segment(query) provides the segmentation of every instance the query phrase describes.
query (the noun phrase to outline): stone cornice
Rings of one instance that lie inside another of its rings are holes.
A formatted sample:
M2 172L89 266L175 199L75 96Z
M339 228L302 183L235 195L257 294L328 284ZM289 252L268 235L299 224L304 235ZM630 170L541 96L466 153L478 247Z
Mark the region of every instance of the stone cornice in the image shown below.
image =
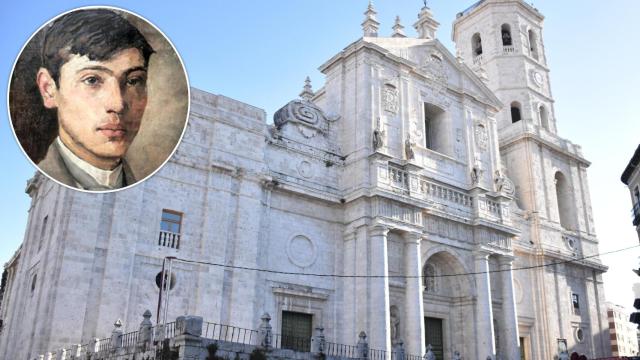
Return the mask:
M345 60L363 49L367 49L375 52L384 58L403 67L412 74L423 79L426 82L431 81L418 67L415 63L394 54L380 45L367 41L366 38L361 38L348 46L319 67L318 70L325 74L336 63L341 60ZM486 99L480 98L469 93L460 88L451 86L451 84L447 83L447 89L454 92L468 97L485 105L492 107L497 111L505 106L495 95L473 72L468 66L457 61L455 57L450 53L448 49L437 40L417 39L422 40L420 44L433 46L440 51L455 68L466 75L470 81L480 89Z
M560 154L577 162L586 167L588 167L592 164L581 155L569 151L551 142L544 139L538 135L531 131L521 130L515 135L509 137L505 140L499 133L499 145L501 154L506 149L522 141L529 139L546 147ZM557 137L563 141L567 140Z

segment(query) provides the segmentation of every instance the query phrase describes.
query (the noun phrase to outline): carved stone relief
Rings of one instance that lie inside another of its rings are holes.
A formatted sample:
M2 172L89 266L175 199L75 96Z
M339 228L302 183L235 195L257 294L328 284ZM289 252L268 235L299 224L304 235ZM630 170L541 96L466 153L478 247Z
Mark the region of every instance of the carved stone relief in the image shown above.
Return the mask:
M303 235L297 235L292 238L289 241L286 249L289 260L295 265L304 268L308 267L314 264L317 258L317 249L315 243L309 238Z
M394 85L390 84L385 84L382 95L382 103L384 111L394 114L394 115L398 113L399 107L399 94L397 89Z
M515 186L513 182L505 175L499 170L495 170L494 178L495 188L496 192L502 193L509 196L513 196L515 192Z
M298 164L297 168L298 172L302 177L307 178L311 178L313 175L313 170L311 164L307 161L303 160Z
M488 133L485 125L481 123L477 123L475 127L475 137L476 147L477 147L479 151L483 152L487 150L488 144Z

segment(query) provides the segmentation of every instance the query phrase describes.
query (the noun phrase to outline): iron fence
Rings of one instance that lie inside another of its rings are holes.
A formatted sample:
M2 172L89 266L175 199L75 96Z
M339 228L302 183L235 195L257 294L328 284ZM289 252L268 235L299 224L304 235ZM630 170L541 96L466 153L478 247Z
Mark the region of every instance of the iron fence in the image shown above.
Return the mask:
M302 352L309 352L311 347L311 339L306 337L297 337L288 335L274 334L273 337L273 348L287 349Z
M356 346L334 343L330 342L326 342L324 351L325 355L330 356L342 357L353 358L357 358L357 348Z
M234 326L205 322L203 325L203 333L202 337L209 339L221 341L225 341L239 343L246 345L258 345L258 331L254 330L236 327Z

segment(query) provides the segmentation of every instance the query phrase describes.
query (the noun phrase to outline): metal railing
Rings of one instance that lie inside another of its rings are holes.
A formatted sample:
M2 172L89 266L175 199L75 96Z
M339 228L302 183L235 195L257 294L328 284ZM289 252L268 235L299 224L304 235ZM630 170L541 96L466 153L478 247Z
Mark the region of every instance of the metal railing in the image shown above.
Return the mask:
M158 240L158 246L168 247L175 249L179 249L180 243L181 234L168 231L160 230Z
M273 348L287 349L302 352L310 352L311 346L311 339L304 337L297 337L288 335L274 334L273 337Z
M217 324L215 323L205 322L203 325L203 332L202 337L209 339L221 341L225 341L239 343L246 345L258 345L258 331L254 330L236 327L234 326Z
M137 345L138 339L138 331L134 331L122 335L121 337L121 341L122 347L127 348L135 347Z
M355 346L335 343L329 342L325 342L324 354L328 356L344 357L349 358L357 358L357 347Z

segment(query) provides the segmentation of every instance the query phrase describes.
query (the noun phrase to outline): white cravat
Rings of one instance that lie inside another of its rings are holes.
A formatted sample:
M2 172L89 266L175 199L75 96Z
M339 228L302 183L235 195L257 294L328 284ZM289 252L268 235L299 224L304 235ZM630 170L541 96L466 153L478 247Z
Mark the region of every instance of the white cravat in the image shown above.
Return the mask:
M61 155L66 162L70 162L74 166L90 177L101 186L110 189L114 189L122 187L123 183L123 168L122 163L112 170L104 170L96 167L81 159L76 155L63 143L58 136L56 140ZM86 185L81 183L75 176L79 186L86 189Z

